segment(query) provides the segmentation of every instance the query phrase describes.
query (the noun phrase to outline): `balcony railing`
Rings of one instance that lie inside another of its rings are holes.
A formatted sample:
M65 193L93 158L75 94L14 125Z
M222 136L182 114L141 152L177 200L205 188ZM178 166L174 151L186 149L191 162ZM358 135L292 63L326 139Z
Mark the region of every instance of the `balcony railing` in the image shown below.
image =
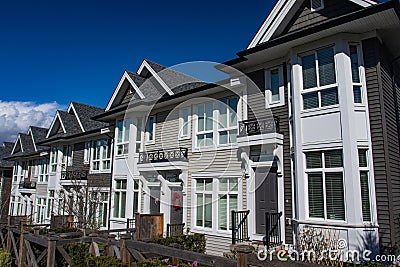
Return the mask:
M87 170L81 171L83 170L73 170L71 171L62 171L61 174L61 180L87 180L88 172Z
M36 182L21 182L19 185L19 189L36 189Z
M139 155L139 163L155 163L159 162L178 161L186 161L188 156L188 149L186 148L174 148L172 149L158 150L152 151L140 152Z
M269 118L255 119L243 121L239 122L239 137L250 136L262 134L276 133L280 132L279 123L279 118L277 117L272 117L274 118Z

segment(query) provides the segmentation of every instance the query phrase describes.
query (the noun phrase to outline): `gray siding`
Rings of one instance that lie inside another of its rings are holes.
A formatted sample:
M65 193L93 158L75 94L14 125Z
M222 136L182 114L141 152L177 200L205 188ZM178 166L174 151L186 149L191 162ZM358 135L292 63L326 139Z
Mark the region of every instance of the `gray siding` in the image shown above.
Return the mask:
M206 235L206 248L207 254L219 256L223 256L224 251L225 252L229 252L230 251L231 239L226 237L214 236Z
M400 155L399 150L398 115L396 112L396 104L394 92L392 84L390 63L392 58L385 51L377 39L368 39L363 42L363 49L367 83L368 100L369 106L374 170L376 195L380 240L381 245L383 249L394 246L396 242L399 242L399 226L396 222L400 215L400 169L398 161Z
M305 28L332 18L352 12L361 9L361 7L347 0L324 0L324 9L315 12L311 12L310 4L310 0L305 0L304 2L286 28L283 34L289 33L297 30Z
M283 145L283 158L284 192L285 214L285 218L293 218L292 203L292 185L291 170L290 147L289 117L289 112L287 100L288 100L288 92L286 74L286 68L284 68L285 100L285 105L272 108L268 111L265 107L265 99L264 95L265 87L265 77L263 69L247 74L250 79L259 87L257 88L252 88L248 92L248 103L252 107L248 109L248 118L250 119L274 116L278 117L280 121L279 125L281 135L282 133L284 138ZM286 243L293 243L293 230L291 225L285 225L285 233ZM262 92L262 97L260 97L260 89Z

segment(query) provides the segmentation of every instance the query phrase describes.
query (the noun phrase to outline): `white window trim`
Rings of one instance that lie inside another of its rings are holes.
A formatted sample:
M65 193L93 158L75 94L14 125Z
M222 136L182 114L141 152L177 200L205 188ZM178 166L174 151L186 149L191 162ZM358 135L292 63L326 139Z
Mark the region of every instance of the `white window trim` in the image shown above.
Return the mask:
M366 85L364 73L363 63L362 48L360 43L356 42L349 42L349 53L350 51L350 46L354 46L357 48L358 64L358 68L359 78L361 80L357 83L353 82L353 80L351 76L352 86L353 86L352 90L355 90L354 89L354 86L359 86L361 89L361 103L355 103L354 98L354 91L353 91L353 102L354 106L359 107L366 107L366 101L367 103L366 94Z
M40 161L40 165L37 167L39 168L38 183L47 183L49 178L49 165L47 161L47 159L44 159Z
M190 139L191 134L191 119L192 117L191 110L190 106L186 107L182 107L179 111L179 132L178 136L180 140ZM184 117L183 111L185 110L188 110L187 123L187 134L185 135L183 135Z
M113 204L112 208L112 212L111 217L115 219L125 219L127 216L127 207L128 193L127 188L128 190L128 179L126 178L119 178L114 180L114 184L112 198L112 204ZM121 193L125 193L125 213L123 217L121 215L121 204L122 202ZM115 207L116 209L115 202L115 194L118 193L120 194L119 198L118 209L118 216L114 216L115 212ZM117 188L117 183L121 181L125 181L126 186L127 187L123 189L121 188Z
M130 133L131 121L128 119L120 119L122 120L117 120L116 135L116 148L115 146L116 152L116 156L123 156L129 154L129 143ZM121 140L122 141L118 142L119 130L120 132L118 125L119 122L122 122L122 133ZM118 148L119 146L123 146L122 153L118 153L119 149ZM126 153L124 153L125 147L126 145L126 148L127 146ZM128 138L126 141L126 135L128 135ZM129 123L129 125L126 124Z
M84 155L84 159L83 163L86 165L90 163L91 147L91 141L87 141L85 142Z
M145 126L145 144L155 144L156 135L155 137L156 129L156 115L153 115L149 116ZM153 118L153 129L152 134L153 138L152 140L148 139L150 138L150 134L148 130L149 125L150 121L150 118Z
M311 6L313 6L312 3L313 0L310 0L310 8L311 12L313 12L318 11L324 9L324 0L320 0L321 2L321 6L318 8L315 9Z
M56 173L58 168L58 148L56 146L52 146L51 148L50 155L50 173ZM53 170L53 168L55 165L55 170ZM53 160L54 158L54 162Z
M301 107L301 113L304 113L339 107L340 103L338 104L327 106L322 106L321 101L321 92L325 90L330 89L337 88L339 95L338 74L338 70L337 66L338 66L337 60L336 45L331 43L330 45L322 46L318 48L313 49L307 52L299 54L299 60L301 68L301 78L300 82L301 94L301 101L300 99ZM333 48L336 83L323 86L320 86L319 65L317 51L329 48ZM316 74L317 86L316 87L304 89L303 76L303 68L302 57L304 57L313 54L315 55L315 65L316 69L315 70ZM304 94L312 93L314 92L318 92L318 107L308 109L304 109L304 97L303 99Z
M100 139L98 140L92 141L90 163L90 173L110 173L111 169L112 159L113 158L112 151L112 146L108 145L109 140L107 139ZM107 146L110 151L110 157L108 158L103 158L103 154L104 146L101 146L100 149L99 154L99 158L97 159L93 159L93 158L95 154L93 150L95 149L94 141L95 142L96 142L100 140L105 141L107 142ZM103 169L103 162L105 161L110 161L110 168L108 169ZM99 169L97 170L93 170L93 163L95 162L99 162Z
M358 151L361 150L365 150L366 152L366 156L367 166L365 167L361 167L359 163L359 177L361 178L361 172L366 172L368 175L368 198L369 196L370 221L364 221L363 217L362 220L365 225L369 225L374 221L373 210L373 202L372 204L373 196L371 186L371 185L373 185L372 177L371 179L372 173L370 167L372 165L370 161L370 156L371 150L367 147L360 146L359 148L358 146ZM361 184L360 184L360 190L361 188ZM361 179L360 181L360 182L361 183ZM361 206L362 208L362 203Z
M285 103L284 91L285 91L284 73L283 72L284 70L282 65L278 65L280 66L273 67L266 70L265 71L265 95L266 109L270 108L284 105ZM272 101L271 80L271 72L275 70L278 70L279 76L279 100L277 101Z
M328 149L306 151L303 153L304 161L305 183L306 195L305 205L306 217L308 221L322 222L343 223L347 223L348 216L346 206L347 201L346 200L346 195L345 174L344 167L326 168L325 165L325 152L332 150L337 150L341 149L343 152L343 148L335 148L331 149L327 148ZM342 173L343 181L342 179L343 187L344 211L345 216L345 220L335 220L327 218L327 212L326 189L326 173ZM308 180L308 175L313 173L322 173L323 198L324 218L320 218L310 217L309 212L309 203ZM306 163L306 152L322 152L322 168L316 168L308 169ZM344 162L344 158L342 155L342 159Z
M139 154L138 153L143 151L144 144L143 140L144 140L146 135L145 128L144 119L140 117L139 117L137 118L136 119L136 129L135 144L135 148L134 150L135 154ZM139 123L140 123L140 127L138 128Z

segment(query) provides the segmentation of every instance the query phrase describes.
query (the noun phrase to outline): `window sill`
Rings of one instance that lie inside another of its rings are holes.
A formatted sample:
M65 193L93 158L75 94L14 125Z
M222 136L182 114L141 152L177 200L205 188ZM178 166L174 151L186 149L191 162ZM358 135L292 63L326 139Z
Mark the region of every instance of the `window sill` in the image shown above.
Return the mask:
M301 111L301 116L307 117L308 116L322 115L330 113L339 112L339 104L335 105L323 107L310 109L309 109Z
M214 146L198 148L194 148L192 149L192 153L198 153L207 152L225 150L233 149L237 149L238 147L237 143L233 143L235 144L222 145L218 146Z
M284 106L285 104L285 102L283 101L277 101L275 102L266 102L266 109L275 108L275 107Z
M177 138L179 139L177 140L189 140L190 138L190 136L182 136Z

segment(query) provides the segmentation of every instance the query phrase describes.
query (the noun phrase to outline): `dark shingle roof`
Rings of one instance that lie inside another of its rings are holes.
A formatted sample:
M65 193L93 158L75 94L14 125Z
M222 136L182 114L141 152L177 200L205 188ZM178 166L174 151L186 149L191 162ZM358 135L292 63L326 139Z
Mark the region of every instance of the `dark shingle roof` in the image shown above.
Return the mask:
M46 139L46 136L48 129L34 126L32 126L30 127L33 138L33 140L36 146L37 151L41 151L49 149L47 148L49 147L38 145L38 144Z
M92 130L106 127L109 124L101 122L93 120L91 118L104 112L104 109L99 107L92 106L80 103L74 102L72 102L72 104L82 125L85 130L86 131L90 131Z
M23 150L24 153L30 153L35 152L35 150L32 138L30 135L26 134L24 134L20 133L19 135L21 142L21 143Z
M82 130L76 117L76 116L67 112L59 110L58 112L60 116L62 123L65 129L67 135L75 134L83 132L82 131Z
M1 146L0 147L0 168L10 168L13 166L13 162L11 161L4 160L4 158L10 156L11 154L12 149L14 145L14 143L6 142Z

